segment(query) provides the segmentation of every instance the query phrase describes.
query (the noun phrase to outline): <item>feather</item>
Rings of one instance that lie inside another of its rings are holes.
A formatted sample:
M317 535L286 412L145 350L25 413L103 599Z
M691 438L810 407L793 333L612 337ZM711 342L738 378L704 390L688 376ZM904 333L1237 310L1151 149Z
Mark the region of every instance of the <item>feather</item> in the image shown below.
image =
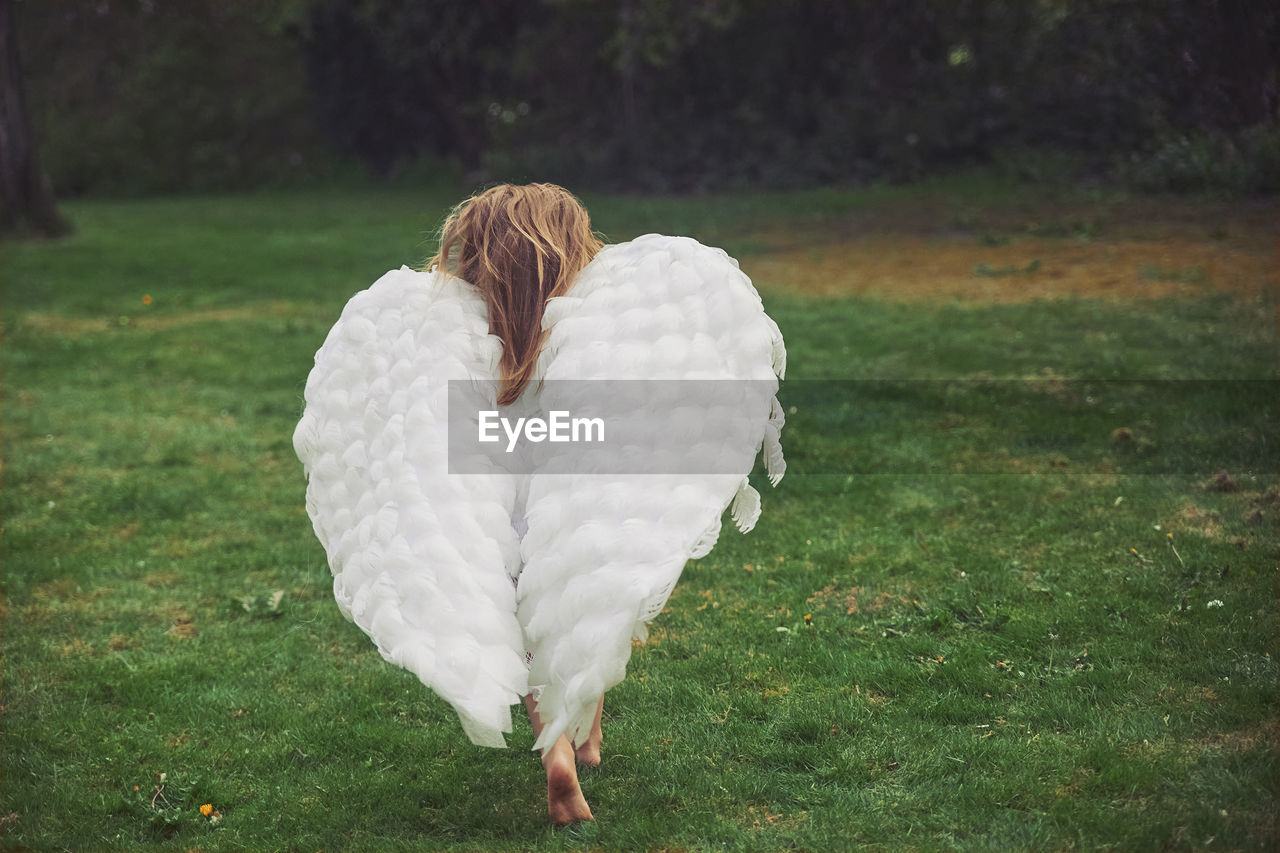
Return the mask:
M759 493L749 484L749 480L744 477L733 499L730 512L733 520L742 533L752 530L761 513L761 501Z
M763 441L764 458L767 475L772 486L776 486L785 474L786 464L783 454L780 441L781 431L785 424L785 415L780 404L775 395L771 401L770 417L765 429Z

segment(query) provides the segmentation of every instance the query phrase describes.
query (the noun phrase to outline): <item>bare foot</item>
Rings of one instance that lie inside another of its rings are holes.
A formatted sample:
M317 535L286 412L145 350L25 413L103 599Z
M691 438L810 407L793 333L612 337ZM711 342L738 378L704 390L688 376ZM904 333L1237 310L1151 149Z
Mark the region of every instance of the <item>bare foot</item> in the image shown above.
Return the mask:
M590 766L598 766L601 762L602 721L603 695L597 706L591 730L586 743L575 747L575 757L578 762Z
M601 762L600 743L588 741L588 743L575 748L575 757L578 763L588 766L598 766Z
M579 784L572 749L567 739L562 737L544 756L543 761L547 776L548 811L552 821L557 825L563 826L579 821L594 820Z

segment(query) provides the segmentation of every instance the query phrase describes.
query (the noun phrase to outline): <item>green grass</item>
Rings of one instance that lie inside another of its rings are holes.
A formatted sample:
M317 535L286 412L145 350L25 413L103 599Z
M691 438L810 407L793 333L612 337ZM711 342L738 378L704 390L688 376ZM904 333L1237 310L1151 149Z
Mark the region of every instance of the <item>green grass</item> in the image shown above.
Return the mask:
M1276 557L1278 545L1274 303L1217 297L1136 303L1065 302L977 306L802 300L770 281L758 282L790 345L786 446L794 468L776 491L763 486L765 516L747 537L726 530L713 554L691 566L606 706L604 764L582 776L597 822L559 832L546 825L540 768L521 720L506 752L471 747L449 709L406 673L390 667L333 605L325 561L302 507L302 474L289 443L311 357L347 297L391 266L422 259L449 194L341 191L67 204L79 232L66 242L4 244L3 565L4 569L3 764L0 823L6 849L416 849L1045 850L1270 849L1276 843ZM763 235L835 228L852 213L911 202L913 189L688 199L587 198L599 227L615 239L651 230L693 234L750 260L769 250ZM214 826L197 809L207 802L222 814ZM998 201L968 194L968 210Z

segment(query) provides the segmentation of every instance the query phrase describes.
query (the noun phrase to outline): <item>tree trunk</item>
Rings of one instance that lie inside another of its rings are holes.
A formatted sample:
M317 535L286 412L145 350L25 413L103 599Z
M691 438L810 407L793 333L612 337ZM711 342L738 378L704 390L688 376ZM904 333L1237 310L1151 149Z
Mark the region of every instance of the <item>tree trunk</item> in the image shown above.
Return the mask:
M46 236L59 236L70 232L70 226L57 212L52 192L39 167L34 143L30 132L22 80L12 0L0 0L0 233L29 229Z

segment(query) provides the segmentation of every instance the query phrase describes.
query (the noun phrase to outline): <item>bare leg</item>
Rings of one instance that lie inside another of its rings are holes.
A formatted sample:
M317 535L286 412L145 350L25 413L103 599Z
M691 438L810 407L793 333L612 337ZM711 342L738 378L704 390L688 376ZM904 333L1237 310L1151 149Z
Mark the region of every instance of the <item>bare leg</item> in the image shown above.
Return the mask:
M548 812L553 822L558 825L566 825L574 822L593 819L590 809L582 793L577 776L573 746L563 734L553 745L543 751L542 760L547 779ZM536 738L541 732L543 725L535 709L536 705L531 695L525 701Z
M601 761L603 695L598 703L590 734L586 742L575 747L575 756L578 762L590 766L598 766Z

